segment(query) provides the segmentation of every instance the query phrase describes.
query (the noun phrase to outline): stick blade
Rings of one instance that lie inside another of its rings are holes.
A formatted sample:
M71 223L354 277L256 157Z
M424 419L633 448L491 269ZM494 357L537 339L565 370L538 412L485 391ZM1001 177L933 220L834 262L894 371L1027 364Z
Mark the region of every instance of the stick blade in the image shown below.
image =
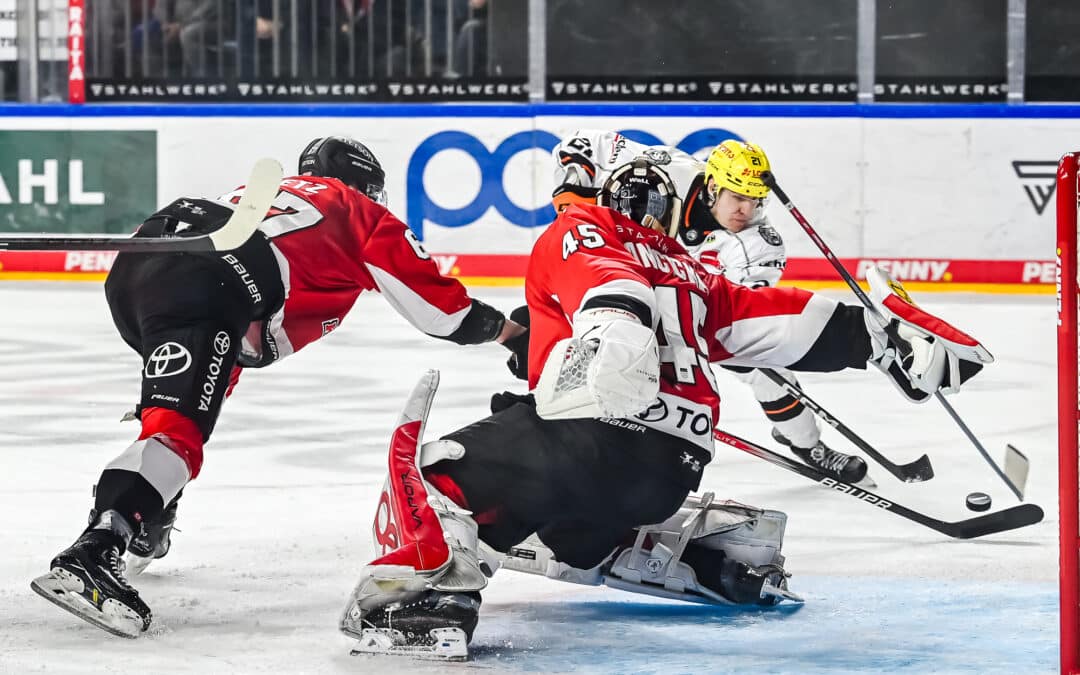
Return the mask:
M925 454L911 463L899 466L903 475L897 474L906 482L921 482L931 480L934 476L934 470L931 462L928 456Z
M1030 463L1027 457L1011 444L1007 444L1006 449L1004 465L1004 473L1009 480L1015 487L1019 494L1020 499L1023 499L1026 483L1028 476Z
M943 523L944 527L938 529L948 535L960 539L971 539L1025 527L1042 521L1044 517L1044 511L1038 505L1027 503L1013 506L1005 510L951 523Z
M282 166L276 160L269 158L262 158L255 163L233 215L222 228L209 236L215 250L222 251L237 249L248 240L265 217L276 195L283 176Z

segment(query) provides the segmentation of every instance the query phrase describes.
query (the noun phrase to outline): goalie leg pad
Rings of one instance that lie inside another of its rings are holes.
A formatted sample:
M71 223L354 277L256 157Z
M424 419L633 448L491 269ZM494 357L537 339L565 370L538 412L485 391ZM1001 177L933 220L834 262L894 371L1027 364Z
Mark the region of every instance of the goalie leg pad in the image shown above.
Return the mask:
M510 570L545 576L557 580L589 585L604 585L629 592L705 604L750 604L773 605L785 600L802 602L801 598L787 589L787 575L782 566L785 558L780 554L787 516L777 511L759 509L734 502L715 502L710 492L699 497L689 497L678 512L662 523L638 528L633 546L615 550L613 558L590 570L573 568L556 560L552 552L535 535L513 548L501 559L501 566Z
M420 472L423 426L438 384L438 371L429 371L415 387L390 444L389 471L374 518L374 538L380 557L365 567L341 618L340 627L345 634L359 639L373 649L390 641L387 653L404 653L401 648L416 647L427 649L437 642L430 631L446 628L463 629L466 643L476 622L480 593L487 581L478 563L477 526L469 514L424 480ZM399 630L403 617L408 617L409 630L403 633ZM442 447L442 454L453 454L453 448ZM370 631L382 632L383 638L373 637Z

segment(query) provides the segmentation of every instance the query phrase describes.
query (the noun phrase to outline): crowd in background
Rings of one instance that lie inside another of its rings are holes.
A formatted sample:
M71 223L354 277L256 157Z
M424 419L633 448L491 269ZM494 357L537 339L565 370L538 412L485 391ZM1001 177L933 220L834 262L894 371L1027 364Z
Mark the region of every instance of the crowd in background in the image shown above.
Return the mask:
M100 77L173 77L202 78L235 77L290 78L302 77L465 76L487 74L487 22L490 0L145 0L98 0L88 4L88 71Z
M549 0L543 4L547 30L538 32L526 0L86 0L85 71L90 82L134 83L203 81L232 84L245 81L340 83L419 78L499 78L544 87L544 99L579 100L565 88L645 80L682 83L698 77L699 92L709 92L714 79L756 84L793 83L853 87L868 66L873 70L875 101L890 87L944 85L995 89L980 101L1003 101L1006 89L1023 81L1023 101L1080 102L1080 16L1076 0L1042 0L1025 3L1024 12L1010 11L1008 0L873 0L875 20L872 31L858 21L862 0L682 0L673 4L645 0ZM41 38L61 46L38 53L34 75L25 60L0 66L0 89L4 100L31 100L58 101L67 97L66 0L34 0L40 16L53 16ZM534 34L543 35L544 64L530 64ZM874 41L872 52L858 47L866 38ZM717 100L772 100L748 96Z

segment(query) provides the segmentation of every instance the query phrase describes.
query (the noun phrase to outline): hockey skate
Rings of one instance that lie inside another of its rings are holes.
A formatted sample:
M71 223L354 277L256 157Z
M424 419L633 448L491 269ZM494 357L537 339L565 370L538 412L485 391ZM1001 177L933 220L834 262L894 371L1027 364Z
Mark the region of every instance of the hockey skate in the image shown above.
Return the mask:
M790 440L774 428L771 433L775 441L787 447L805 463L827 474L836 480L851 485L860 485L864 487L875 487L876 485L867 474L867 464L861 457L850 455L831 449L819 440L812 448L802 448L793 446Z
M423 425L438 383L438 371L429 371L414 389L390 443L388 478L381 494L373 525L375 542L381 556L365 567L341 618L340 630L359 641L352 654L392 654L435 659L463 660L468 657L467 647L478 620L480 593L488 581L479 564L477 528L469 513L455 505L421 477L420 460ZM452 459L463 455L461 444L436 442L428 445Z
M144 521L140 532L132 539L125 555L126 571L133 576L141 574L153 560L162 558L169 552L171 544L171 534L174 528L179 498L182 492L169 503L158 517L151 520Z
M30 587L41 596L82 619L119 637L138 638L151 624L151 611L125 577L122 553L134 535L131 526L116 511L106 511L79 537L75 543L52 560L50 572L33 580Z

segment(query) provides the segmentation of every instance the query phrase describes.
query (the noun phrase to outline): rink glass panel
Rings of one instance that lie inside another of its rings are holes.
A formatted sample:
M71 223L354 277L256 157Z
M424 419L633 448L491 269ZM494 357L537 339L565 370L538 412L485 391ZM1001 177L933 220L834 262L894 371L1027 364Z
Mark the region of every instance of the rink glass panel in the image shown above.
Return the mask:
M690 0L661 4L644 0L545 0L543 13L530 13L530 0L334 0L195 0L165 3L154 0L98 0L86 3L85 47L90 101L317 101L340 102L397 101L651 100L656 101L853 101L857 76L874 79L875 101L992 102L1005 100L1005 83L1011 76L1026 101L1080 101L1080 11L1075 0L910 0L901 3L876 0ZM62 101L67 97L66 0L0 0L0 101ZM530 42L543 34L544 50L530 52ZM469 84L488 83L499 87L468 91ZM36 23L24 18L27 7L35 8ZM1022 72L1007 69L1010 52ZM619 84L653 85L636 92ZM858 31L865 12L874 18Z
M590 0L556 0L547 3L547 98L567 100L855 100L857 0L687 0L671 4L637 0L615 3ZM805 89L806 84L816 84L817 94ZM603 84L625 83L622 89Z
M301 0L202 0L176 4L135 0L128 2L87 3L87 56L88 100L182 100L186 101L265 100L381 101L386 100L454 100L464 97L448 84L478 82L503 84L499 94L481 93L468 99L524 100L526 25L510 0L380 0L376 2L311 2ZM142 82L160 86L134 95L124 91Z
M875 101L970 102L1002 102L1006 96L1006 34L1007 0L907 0L903 2L878 2L876 12L875 65Z
M1025 49L1025 100L1059 102L1080 101L1080 4L1073 0L1041 0L1027 4L1026 36Z

